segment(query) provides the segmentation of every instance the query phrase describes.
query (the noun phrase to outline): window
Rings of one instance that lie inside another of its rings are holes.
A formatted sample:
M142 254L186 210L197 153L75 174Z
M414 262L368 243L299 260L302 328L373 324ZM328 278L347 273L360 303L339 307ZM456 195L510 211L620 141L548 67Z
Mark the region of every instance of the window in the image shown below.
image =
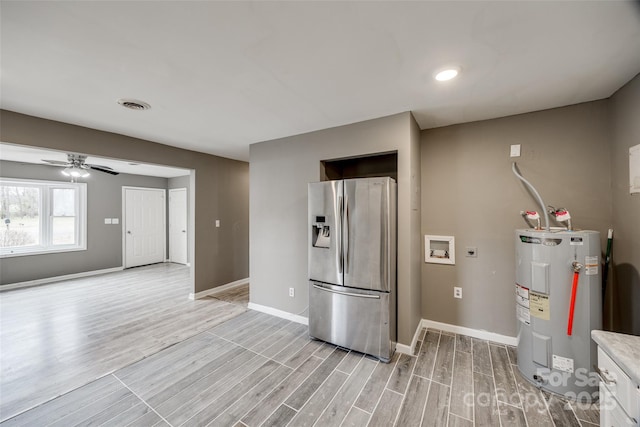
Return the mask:
M82 250L86 250L86 183L72 183L0 178L0 257Z

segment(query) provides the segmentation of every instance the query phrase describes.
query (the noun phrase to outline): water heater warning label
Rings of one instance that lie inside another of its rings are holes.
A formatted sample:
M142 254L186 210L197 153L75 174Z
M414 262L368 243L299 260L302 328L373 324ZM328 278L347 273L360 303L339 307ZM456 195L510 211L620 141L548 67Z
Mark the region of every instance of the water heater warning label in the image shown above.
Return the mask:
M574 373L574 363L573 359L569 358L562 357L554 354L552 357L552 368L561 371L570 373Z
M532 292L529 292L530 300L530 315L539 318L543 320L550 320L550 313L549 296Z
M585 275L597 275L598 273L599 261L599 257L597 256L586 256L585 259Z
M530 324L530 312L528 308L523 307L519 305L517 305L517 313L516 311L518 321L519 321L528 325Z
M516 300L517 304L524 307L528 309L529 307L529 290L518 285L516 285Z
M516 312L517 320L528 325L530 322L529 299L529 290L526 288L516 284Z

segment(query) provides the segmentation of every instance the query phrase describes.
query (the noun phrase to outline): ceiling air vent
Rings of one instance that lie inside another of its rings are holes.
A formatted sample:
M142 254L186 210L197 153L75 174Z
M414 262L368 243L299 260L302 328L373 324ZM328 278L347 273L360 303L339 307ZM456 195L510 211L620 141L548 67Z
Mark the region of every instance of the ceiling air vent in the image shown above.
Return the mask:
M116 102L124 107L134 110L147 110L151 108L150 104L147 103L139 100L131 99L120 99Z

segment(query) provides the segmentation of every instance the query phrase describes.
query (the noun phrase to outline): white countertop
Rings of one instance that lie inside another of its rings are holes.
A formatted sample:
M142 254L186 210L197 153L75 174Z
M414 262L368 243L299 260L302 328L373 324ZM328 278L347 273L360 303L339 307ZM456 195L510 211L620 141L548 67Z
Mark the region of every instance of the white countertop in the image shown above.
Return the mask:
M598 330L593 330L591 333L592 338L606 354L611 357L625 373L629 375L635 384L640 384L640 336L630 335Z

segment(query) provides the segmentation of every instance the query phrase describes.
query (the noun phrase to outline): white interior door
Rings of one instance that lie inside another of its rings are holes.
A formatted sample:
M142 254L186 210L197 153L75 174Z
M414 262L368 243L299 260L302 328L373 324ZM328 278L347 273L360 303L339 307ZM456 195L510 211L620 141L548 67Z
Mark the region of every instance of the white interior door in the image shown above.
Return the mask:
M180 189L169 189L169 258L173 263L188 264L187 249L187 192L185 187Z
M165 189L125 188L124 193L124 222L125 268L154 263L164 262L165 258L166 238L166 231L165 220L166 216L165 195Z

